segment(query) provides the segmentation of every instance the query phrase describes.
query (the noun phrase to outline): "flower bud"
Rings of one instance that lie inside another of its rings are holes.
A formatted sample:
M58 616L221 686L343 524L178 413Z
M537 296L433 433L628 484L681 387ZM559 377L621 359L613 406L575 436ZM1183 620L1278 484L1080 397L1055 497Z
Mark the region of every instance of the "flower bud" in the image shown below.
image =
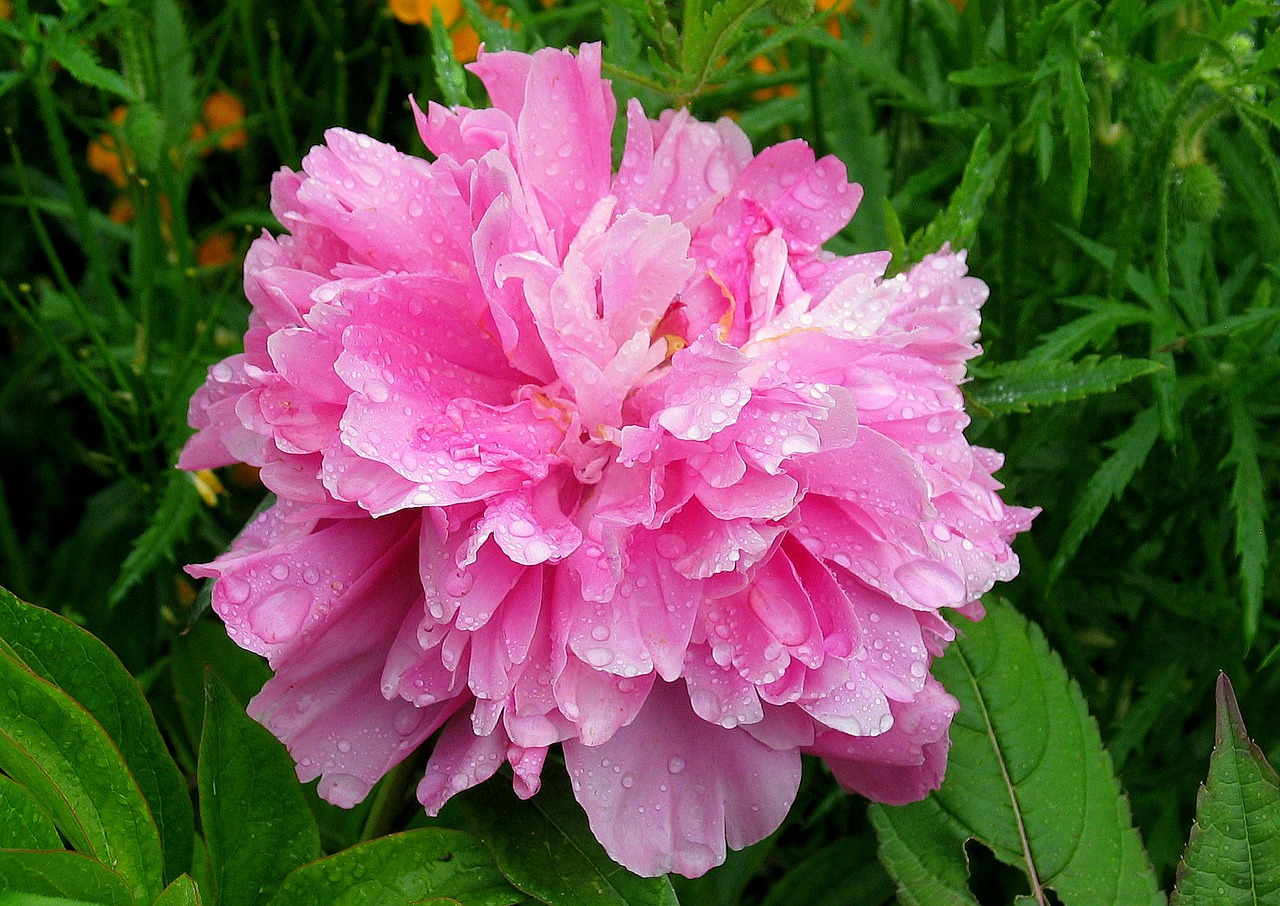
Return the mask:
M1172 180L1172 192L1175 209L1186 222L1211 222L1219 215L1223 200L1224 187L1218 172L1210 165L1203 162L1197 162L1175 169Z

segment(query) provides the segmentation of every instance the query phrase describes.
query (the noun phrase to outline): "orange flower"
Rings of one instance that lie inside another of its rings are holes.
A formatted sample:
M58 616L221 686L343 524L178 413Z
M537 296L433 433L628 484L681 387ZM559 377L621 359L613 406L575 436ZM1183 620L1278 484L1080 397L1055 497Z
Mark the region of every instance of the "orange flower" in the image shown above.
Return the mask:
M209 235L199 243L196 252L196 258L198 266L207 268L218 267L232 264L236 259L236 243L234 235L227 231L221 231Z
M453 45L455 59L462 63L474 62L478 52L480 41L478 33L468 22L464 22L457 27L451 30L450 37Z
M433 9L438 8L445 26L450 27L462 17L461 0L388 0L392 15L401 22L407 24L423 24L430 27L433 21Z
M225 151L233 151L243 148L247 143L247 132L242 128L233 128L243 123L246 113L243 102L235 95L227 91L217 90L210 94L202 106L202 119L210 132L218 133L229 129L217 139L217 146ZM196 137L193 129L193 139Z
M12 3L8 0L0 0L0 18L7 19L11 19L13 15Z
M122 225L130 223L135 217L135 208L130 198L125 195L118 195L112 202L108 212L108 218L112 221Z
M794 97L797 93L796 86L787 83L759 88L752 92L753 100L764 101L777 97ZM759 55L751 60L749 69L760 75L770 75L776 72L777 68L772 59L765 55Z
M838 38L842 37L842 30L840 22L840 16L849 12L852 5L852 0L816 0L816 9L821 12L831 12L826 21L826 28L832 36Z
M102 133L89 142L86 156L89 169L105 176L118 187L124 187L127 183L127 172L133 165L127 154L122 155L118 148L116 136L109 133ZM123 127L128 111L126 106L117 106L110 114L110 121L118 127Z

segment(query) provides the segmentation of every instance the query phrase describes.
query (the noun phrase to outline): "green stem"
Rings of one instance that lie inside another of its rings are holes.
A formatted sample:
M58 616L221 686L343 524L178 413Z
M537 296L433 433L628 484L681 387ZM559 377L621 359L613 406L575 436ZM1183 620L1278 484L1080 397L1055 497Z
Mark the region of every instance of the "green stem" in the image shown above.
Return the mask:
M360 834L358 843L386 835L395 827L397 817L403 809L411 786L422 771L428 759L426 748L421 747L391 770L378 785L374 799Z

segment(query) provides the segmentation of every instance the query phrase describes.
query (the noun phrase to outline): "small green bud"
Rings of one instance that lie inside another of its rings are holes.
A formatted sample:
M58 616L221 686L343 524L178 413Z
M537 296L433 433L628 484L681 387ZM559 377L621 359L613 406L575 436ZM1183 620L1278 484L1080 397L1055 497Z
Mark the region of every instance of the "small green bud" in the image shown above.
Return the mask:
M1175 210L1188 222L1211 222L1220 214L1224 195L1224 185L1217 171L1207 163L1195 162L1175 170L1172 179L1172 191Z
M770 6L775 15L786 24L795 24L813 16L815 9L815 0L775 0Z

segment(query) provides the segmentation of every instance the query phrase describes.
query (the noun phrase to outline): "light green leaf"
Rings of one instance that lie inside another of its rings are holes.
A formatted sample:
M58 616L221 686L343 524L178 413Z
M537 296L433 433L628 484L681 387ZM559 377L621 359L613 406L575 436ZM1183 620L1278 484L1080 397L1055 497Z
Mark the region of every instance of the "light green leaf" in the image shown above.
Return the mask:
M0 849L54 850L62 849L63 845L52 820L26 788L7 777L0 775Z
M1216 906L1254 906L1280 898L1280 777L1249 738L1229 679L1220 673L1216 688L1217 726L1207 781L1200 788L1194 825L1177 876L1172 906L1191 906L1212 903Z
M56 903L65 906L84 903L99 906L135 906L135 900L128 885L120 875L89 856L67 851L29 852L7 850L0 853L0 906L39 906L43 903Z
M1082 216L1087 193L1091 159L1092 133L1088 103L1089 99L1083 80L1080 61L1075 58L1065 58L1059 72L1059 96L1062 107L1063 127L1067 139L1068 155L1071 167L1071 186L1070 201L1073 220L1078 224Z
M175 0L156 0L151 9L150 18L155 56L160 73L160 106L163 117L163 131L168 146L172 147L187 140L196 117L195 80L193 74L193 53L181 10Z
M292 871L269 906L309 906L322 903L333 906L401 906L437 898L470 906L504 906L523 901L523 896L505 880L485 845L472 835L457 830L430 828L378 838Z
M1088 396L1115 390L1119 385L1159 370L1163 366L1149 360L1116 356L1103 360L1094 354L1075 362L1057 361L1019 361L1000 364L990 369L969 394L973 402L992 413L1028 412L1032 406L1045 406L1082 399Z
M173 881L155 902L152 906L202 906L203 901L197 884L190 876L183 874Z
M947 776L942 788L920 803L896 808L872 805L872 820L881 839L881 860L900 886L900 898L905 904L973 903L972 895L959 883L966 873L964 843L973 838L992 850L998 860L1024 871L1039 903L1051 888L1065 906L1164 903L1098 731L1081 694L1040 632L1004 602L990 600L988 616L979 624L957 626L961 633L946 655L935 664L934 674L961 703L951 730L952 743Z
M551 906L576 906L587 902L596 906L678 906L675 893L666 878L640 878L611 860L590 830L586 816L574 798L565 771L549 769L543 773L541 790L529 800L521 801L499 777L472 790L457 800L473 827L493 851L500 869L517 888Z
M209 673L206 684L206 700L198 769L201 819L212 868L214 893L220 906L256 906L271 897L290 870L321 855L318 831L295 774L293 762L281 743L247 715L241 705L221 681Z
M63 691L31 671L6 645L0 652L0 686L7 694L0 696L0 769L26 787L74 847L119 873L136 895L151 899L161 890L163 859L159 835L145 798L114 744L97 720Z
M147 802L160 834L166 879L175 877L190 868L194 827L193 809L185 781L169 754L141 688L109 648L90 633L53 612L21 602L6 591L0 589L0 635L29 669L58 687L90 713L114 743Z
M445 103L451 107L471 105L466 88L466 74L460 63L455 57L453 45L439 9L432 5L432 26L430 30L432 57L437 79Z
M1003 61L990 64L948 73L947 80L954 84L973 87L1000 87L1030 80L1032 74Z
M1052 585L1075 554L1086 535L1095 527L1111 501L1119 498L1150 452L1159 434L1159 412L1153 407L1139 413L1131 427L1108 444L1116 451L1105 461L1089 481L1074 508L1068 525L1049 569L1048 585Z

